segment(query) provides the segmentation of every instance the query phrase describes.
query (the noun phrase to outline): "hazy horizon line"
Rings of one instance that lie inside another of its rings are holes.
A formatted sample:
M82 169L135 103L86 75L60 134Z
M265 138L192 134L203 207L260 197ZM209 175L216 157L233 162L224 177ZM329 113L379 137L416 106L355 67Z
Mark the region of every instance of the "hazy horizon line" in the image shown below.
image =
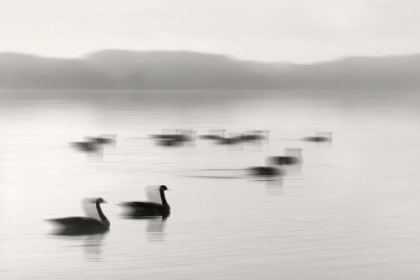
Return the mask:
M270 61L251 59L243 59L230 54L222 53L218 53L199 51L181 49L177 50L169 50L161 49L147 50L125 49L107 48L103 48L87 52L82 54L71 56L49 55L25 52L13 51L1 51L0 55L5 54L15 54L24 55L43 58L60 59L85 59L94 54L99 53L105 51L115 51L139 53L167 52L168 53L188 53L205 54L219 56L223 56L230 59L237 61L248 62L254 62L270 64L281 63L287 64L306 65L314 64L331 62L345 60L351 58L376 58L405 57L419 55L420 51L415 53L396 54L382 55L354 55L342 56L325 60L320 60L308 62L297 62L284 60L280 61L281 60Z

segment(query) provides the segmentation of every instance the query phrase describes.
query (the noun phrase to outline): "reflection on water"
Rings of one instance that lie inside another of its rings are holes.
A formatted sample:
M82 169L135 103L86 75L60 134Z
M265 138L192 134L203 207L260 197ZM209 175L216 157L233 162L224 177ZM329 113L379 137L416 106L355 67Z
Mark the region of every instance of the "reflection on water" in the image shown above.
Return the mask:
M282 189L283 183L283 178L281 177L277 180L266 180L265 186L266 188L267 194L272 195L282 195L283 193L283 187Z
M139 223L146 223L147 240L151 241L164 241L165 237L165 233L166 223L169 218L169 216L161 217L141 216L137 215L134 213L126 213L121 216L124 218L130 220L134 223L134 222Z
M84 246L83 244L84 251L84 255L85 259L94 261L98 261L101 260L101 256L104 239L108 233L109 231L108 229L108 232L101 234L86 236L84 240Z
M164 241L165 237L165 231L167 218L159 218L155 219L148 219L147 221L147 225L146 230L148 234L148 240L153 241Z
M272 279L384 279L409 278L419 274L420 242L419 168L420 164L420 100L417 93L402 92L166 92L0 92L0 274L2 279L98 279L133 278L156 279L255 279L261 277ZM83 197L104 197L109 202L104 209L113 229L104 235L62 236L46 235L49 225L43 221L51 217L82 216L93 211L79 205ZM122 201L153 201L144 191L146 186L164 184L170 187L171 216L167 220L160 218L125 219L118 204ZM102 145L101 134L118 134L118 145L104 144L105 156L89 158L69 147L69 142L87 141ZM195 140L175 148L158 146L150 137L166 128L175 128L180 131L163 134L183 135L192 130L198 134ZM246 169L254 166L282 168L286 174L277 178L261 176L247 176ZM288 164L284 158L275 165L266 162L271 157L299 157L287 148L303 149L300 164ZM301 141L305 136L322 137L317 131L333 131L333 141ZM83 140L86 134L94 138Z
M101 234L89 235L73 235L75 236L67 235L53 235L49 237L56 240L63 241L65 245L56 247L57 250L64 252L73 252L72 254L78 255L80 250L82 250L83 258L90 261L102 261L102 252L105 238L109 234L109 230Z

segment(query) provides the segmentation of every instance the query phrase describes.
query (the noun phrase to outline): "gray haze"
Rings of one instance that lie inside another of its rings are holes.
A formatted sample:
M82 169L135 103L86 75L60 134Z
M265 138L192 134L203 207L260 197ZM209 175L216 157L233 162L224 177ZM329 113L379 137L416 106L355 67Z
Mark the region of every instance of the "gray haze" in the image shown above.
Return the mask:
M112 50L104 50L79 59L48 58L14 53L0 53L0 89L419 89L420 85L417 74L420 70L420 55L377 57L352 57L328 62L308 64L270 63L237 60L227 56L192 52L175 52L167 51L143 52Z
M246 60L269 61L289 61L303 63L330 60L347 56L378 56L417 53L420 49L420 18L418 14L420 2L416 0L268 0L218 0L208 1L186 0L121 0L117 1L97 0L76 0L68 1L46 0L14 0L12 1L0 1L0 52L10 51L62 57L75 57L103 48L142 50L184 50L208 53L218 53L231 55Z

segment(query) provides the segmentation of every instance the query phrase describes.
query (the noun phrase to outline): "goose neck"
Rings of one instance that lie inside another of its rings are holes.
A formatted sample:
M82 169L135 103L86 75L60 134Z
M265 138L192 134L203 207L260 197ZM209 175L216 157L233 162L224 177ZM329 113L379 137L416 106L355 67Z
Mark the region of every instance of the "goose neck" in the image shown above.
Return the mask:
M104 214L100 206L100 204L98 200L96 203L96 207L98 212L99 218L100 216L101 221L106 222L104 221L108 221L108 220Z
M159 190L162 203L162 205L166 205L169 203L167 203L165 195L163 190Z

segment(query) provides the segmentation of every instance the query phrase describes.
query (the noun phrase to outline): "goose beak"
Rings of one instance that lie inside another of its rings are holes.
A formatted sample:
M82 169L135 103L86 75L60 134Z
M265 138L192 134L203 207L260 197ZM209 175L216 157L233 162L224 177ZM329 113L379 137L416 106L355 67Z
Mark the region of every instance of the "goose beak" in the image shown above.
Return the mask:
M106 201L104 199L102 203L109 203Z

